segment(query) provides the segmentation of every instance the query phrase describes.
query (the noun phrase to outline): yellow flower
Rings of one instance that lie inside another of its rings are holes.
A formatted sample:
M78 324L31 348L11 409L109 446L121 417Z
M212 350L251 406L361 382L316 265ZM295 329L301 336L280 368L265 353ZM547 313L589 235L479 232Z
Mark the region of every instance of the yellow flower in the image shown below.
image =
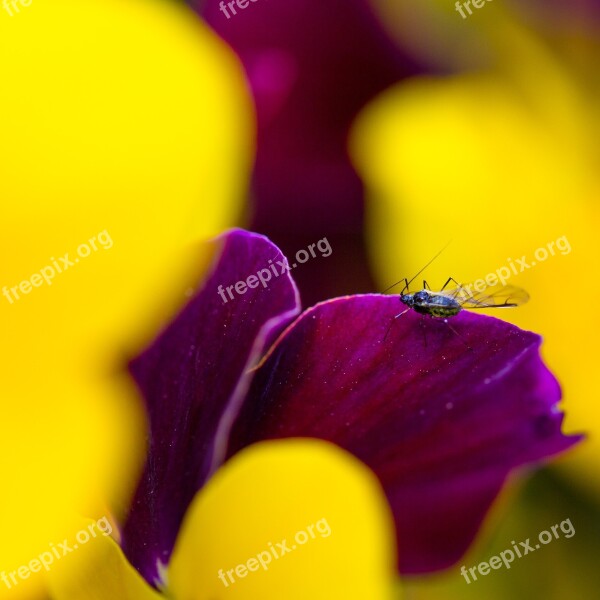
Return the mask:
M0 223L1 279L0 283L2 412L0 416L0 454L4 486L0 501L0 568L9 572L35 557L68 528L72 511L100 516L108 504L118 511L127 504L143 454L143 417L130 381L113 374L164 325L187 298L185 294L199 255L194 243L238 222L252 157L253 118L241 68L230 50L188 10L172 2L121 0L36 1L15 15L0 14L0 114L2 134L0 145L2 216ZM11 598L23 591L28 582L22 582Z
M197 496L189 509L164 579L168 580L168 588L159 592L151 589L126 560L117 544L109 537L99 537L69 558L71 564L61 563L50 573L52 597L57 600L159 600L166 597L176 600L208 600L219 598L262 600L281 598L292 600L346 598L352 600L392 600L395 571L395 544L392 518L380 485L370 470L353 457L333 445L322 441L297 439L257 444L240 453L224 466Z

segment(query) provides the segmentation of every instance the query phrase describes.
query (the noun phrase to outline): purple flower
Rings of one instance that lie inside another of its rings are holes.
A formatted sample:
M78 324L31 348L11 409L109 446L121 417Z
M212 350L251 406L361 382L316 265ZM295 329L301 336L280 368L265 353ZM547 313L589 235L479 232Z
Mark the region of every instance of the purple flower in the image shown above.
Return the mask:
M443 323L410 312L394 322L388 338L385 333L400 307L398 297L374 294L340 297L318 304L301 314L297 291L281 252L266 237L236 229L221 237L222 248L210 275L174 322L131 365L131 371L146 400L150 423L147 464L123 533L123 547L128 557L150 583L159 583L159 563L167 564L184 516L194 495L226 460L255 441L291 437L313 437L333 442L358 457L377 475L385 491L396 522L400 572L409 573L431 572L449 566L460 558L475 536L486 513L510 472L517 467L539 461L571 447L579 438L561 434L560 388L539 357L540 337L488 316L461 313L452 320L460 338Z

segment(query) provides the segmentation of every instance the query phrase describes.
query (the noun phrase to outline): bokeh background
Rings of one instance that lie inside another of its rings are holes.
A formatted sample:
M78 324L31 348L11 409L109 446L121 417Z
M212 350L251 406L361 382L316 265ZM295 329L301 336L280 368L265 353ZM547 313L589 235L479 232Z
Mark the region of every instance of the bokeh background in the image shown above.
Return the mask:
M563 386L566 432L587 432L588 441L541 471L516 475L492 511L476 544L463 562L470 566L569 517L577 534L467 587L457 567L441 574L398 582L404 597L414 599L495 598L594 598L600 586L600 423L597 334L599 192L600 10L596 1L492 0L463 19L450 0L257 0L227 20L216 1L118 0L36 1L12 15L0 8L0 173L2 285L13 286L48 263L56 253L72 250L100 230L109 230L115 247L14 304L0 301L2 382L0 527L9 543L0 549L1 564L24 564L47 539L60 539L71 505L101 516L107 505L118 514L127 506L143 456L144 416L128 381L114 375L181 307L198 267L184 250L234 225L267 234L288 255L326 236L334 250L330 258L312 260L294 272L305 307L332 296L381 290L403 277L412 277L447 241L451 243L424 275L434 289L451 276L462 282L476 280L524 256L530 265L536 250L562 237L570 248L510 277L510 283L527 289L532 300L519 310L502 312L502 318L543 335L543 356Z

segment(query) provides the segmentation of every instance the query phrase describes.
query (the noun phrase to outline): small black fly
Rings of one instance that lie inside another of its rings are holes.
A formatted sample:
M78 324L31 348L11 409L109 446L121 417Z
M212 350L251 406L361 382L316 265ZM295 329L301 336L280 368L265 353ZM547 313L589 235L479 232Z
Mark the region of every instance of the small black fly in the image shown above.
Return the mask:
M386 292L404 281L404 286L398 298L407 308L395 316L394 320L402 316L411 309L420 314L443 320L455 334L461 337L448 322L448 318L455 316L463 309L472 310L494 308L512 308L524 304L529 298L528 293L518 287L502 285L487 286L481 291L471 292L473 284L465 286L450 277L439 291L432 291L426 280L423 281L423 289L413 293L409 293L409 287L416 277L428 267L441 253L446 248L444 247L410 280L404 278L383 291ZM384 339L385 341L394 321L392 321ZM448 287L450 283L454 283L454 287Z

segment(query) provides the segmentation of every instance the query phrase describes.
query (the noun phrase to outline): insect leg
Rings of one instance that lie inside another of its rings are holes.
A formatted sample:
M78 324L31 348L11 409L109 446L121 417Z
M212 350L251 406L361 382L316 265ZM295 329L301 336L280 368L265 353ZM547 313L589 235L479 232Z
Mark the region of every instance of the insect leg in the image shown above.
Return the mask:
M461 283L457 282L454 278L450 277L449 277L440 291L443 291L446 287L451 281L456 285L456 290L453 294L452 297L455 299L460 294L465 291L465 289ZM466 291L469 296L471 296L472 295L467 289Z
M423 280L423 289L431 291L431 289L429 285L426 280Z
M427 320L424 318L420 318L419 320L419 324L423 337L423 339L424 347L427 348L426 326L425 322Z
M403 315L411 309L409 308L406 309L400 313L394 316L387 330L383 340L383 344L386 340L393 324L394 324L395 320Z
M448 279L443 286L440 291L443 291L447 286L450 282L451 282L455 283L457 287L462 289L462 284L459 284L453 277L449 277Z
M448 319L444 319L444 321L450 329L461 341L466 347L469 351L473 349L468 345L464 339L448 321Z

